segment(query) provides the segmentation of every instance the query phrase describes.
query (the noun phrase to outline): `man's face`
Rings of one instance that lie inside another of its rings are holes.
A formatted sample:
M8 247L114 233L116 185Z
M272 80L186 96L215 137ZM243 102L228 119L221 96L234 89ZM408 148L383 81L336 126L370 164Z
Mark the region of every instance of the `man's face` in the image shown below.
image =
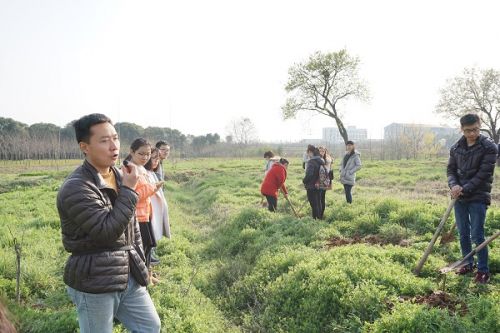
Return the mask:
M354 149L354 145L350 144L348 144L347 146L346 144L346 149L348 152L352 152Z
M90 128L90 135L89 142L80 142L80 149L86 155L86 159L99 171L106 168L113 166L116 162L119 156L120 142L114 126L107 122L95 125Z
M164 159L168 158L170 151L170 146L166 145L163 145L159 147L159 154L160 160L164 160Z
M471 125L465 125L461 127L461 129L463 133L467 140L467 141L472 142L476 141L480 134L480 124L481 123L477 122Z

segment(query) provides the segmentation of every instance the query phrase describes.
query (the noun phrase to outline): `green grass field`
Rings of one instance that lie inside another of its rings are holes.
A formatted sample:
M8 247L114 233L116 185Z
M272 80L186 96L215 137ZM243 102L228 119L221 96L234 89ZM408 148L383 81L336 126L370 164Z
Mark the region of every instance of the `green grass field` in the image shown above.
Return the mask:
M446 161L365 161L353 193L354 204L346 205L340 185L335 181L333 190L327 192L327 207L324 221L313 221L301 181L303 174L300 160L291 160L287 182L292 202L303 217L296 219L283 198L279 199L279 213L273 214L260 207L260 183L263 176L263 160L236 160L197 159L168 162L165 167L167 177L166 194L169 205L173 239L161 241L157 250L161 260L159 268L161 283L150 289L165 331L172 332L498 332L500 313L500 246L498 241L490 245L490 266L493 276L490 284L477 286L470 277L461 277L451 273L445 277L438 275L438 269L460 258L458 241L443 245L436 245L420 276L415 278L412 271L431 238L449 201L445 173ZM81 161L67 161L57 166L52 162L0 163L0 296L13 314L20 332L78 332L76 313L66 294L62 278L62 270L67 256L62 246L55 197L62 180ZM494 183L493 202L487 213L487 236L500 228L500 178ZM13 237L22 244L22 268L21 305L14 303L16 270ZM115 332L126 332L118 324ZM449 230L452 223L451 217L446 225Z

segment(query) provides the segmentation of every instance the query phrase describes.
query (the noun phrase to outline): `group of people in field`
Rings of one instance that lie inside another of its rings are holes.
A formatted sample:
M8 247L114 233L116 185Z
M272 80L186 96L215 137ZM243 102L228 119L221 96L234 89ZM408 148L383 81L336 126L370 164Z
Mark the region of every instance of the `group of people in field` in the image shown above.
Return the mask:
M451 148L447 168L448 183L451 197L456 200L454 207L456 225L460 236L460 247L464 257L472 251L472 242L477 246L485 241L485 235L484 228L487 208L491 203L491 193L495 163L499 161L498 148L492 139L481 134L481 122L478 114L467 114L460 118L461 131L463 135ZM333 158L323 146L317 147L309 145L305 154L303 164L305 175L302 181L307 192L307 197L311 207L312 217L316 219L324 219L326 191L330 189L333 178ZM261 186L261 194L266 197L269 211L276 212L278 193L281 190L288 200L288 192L285 185L288 163L286 159L275 156L269 151L264 154L266 161L265 176ZM346 152L339 165L340 181L344 188L347 203L352 203L352 191L356 178L356 173L361 167L360 155L352 141L347 141L346 146ZM465 266L461 267L456 273L460 275L474 274L474 282L481 284L488 283L490 279L490 274L488 266L488 250L487 246L477 252L477 266L472 256Z
M330 155L326 147L322 146L316 147L312 145L308 145L303 161L303 167L305 174L302 181L307 193L308 200L311 207L312 217L315 219L324 219L324 213L326 206L326 192L332 189L332 182L334 178L334 171L332 166L334 162L334 158ZM267 200L267 206L270 212L275 212L277 208L277 200L279 191L281 191L286 199L288 199L288 192L285 183L287 176L288 160L274 155L273 151L268 151L263 154L266 161L265 174L261 187L261 193ZM345 154L339 164L339 181L343 185L347 203L352 203L352 189L355 184L356 178L356 173L361 167L360 153L355 148L354 141L347 141Z
M169 145L162 140L154 146L140 137L132 143L129 155L120 170L114 165L119 161L120 141L111 120L103 114L89 114L73 123L78 144L85 157L83 164L69 175L60 188L57 197L57 207L60 218L63 246L70 254L64 269L64 280L69 295L76 306L81 333L97 332L112 333L114 319L118 320L131 332L160 332L161 323L146 286L157 281L151 271L153 249L161 237L170 237L167 203L162 190L164 180L162 162L169 154ZM455 206L455 218L460 237L460 246L464 256L471 252L473 242L477 245L483 243L486 211L491 202L491 190L498 149L491 139L480 134L480 118L474 114L467 114L460 119L463 136L450 150L447 172L451 197L457 199ZM326 192L331 188L333 159L325 148L309 145L304 162L305 175L303 181L314 219L323 219ZM269 211L276 211L278 191L288 194L285 184L289 162L269 152L265 152L266 168L261 192L267 199ZM347 202L352 203L352 190L361 162L353 142L347 142L345 155L339 163L340 181L343 185ZM463 275L474 273L475 283L487 283L490 279L488 264L488 250L485 246L477 255L477 267L472 259L456 273ZM0 304L0 331L11 332L16 330L8 322Z

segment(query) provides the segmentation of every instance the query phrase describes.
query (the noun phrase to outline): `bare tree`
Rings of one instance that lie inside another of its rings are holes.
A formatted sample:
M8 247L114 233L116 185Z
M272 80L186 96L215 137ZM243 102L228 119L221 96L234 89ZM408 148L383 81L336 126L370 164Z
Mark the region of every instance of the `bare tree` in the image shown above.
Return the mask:
M237 120L232 121L229 126L230 135L232 138L233 142L241 144L247 145L253 142L257 141L257 134L256 129L253 123L250 119L245 117Z
M351 98L355 98L363 101L368 100L369 96L368 90L365 83L359 78L358 71L359 59L348 54L346 50L340 50L339 52L325 53L317 52L310 56L307 62L293 65L289 70L289 79L285 88L289 95L282 109L284 119L290 119L295 117L299 111L312 111L325 115L334 119L345 144L348 140L348 135L337 107L338 102L347 100Z
M467 113L477 113L486 127L481 130L485 132L497 143L499 143L500 135L500 130L498 121L500 116L500 71L489 69L481 70L474 68L466 68L461 75L447 81L446 86L440 91L441 97L439 102L436 108L436 112L443 114L453 119L459 118Z

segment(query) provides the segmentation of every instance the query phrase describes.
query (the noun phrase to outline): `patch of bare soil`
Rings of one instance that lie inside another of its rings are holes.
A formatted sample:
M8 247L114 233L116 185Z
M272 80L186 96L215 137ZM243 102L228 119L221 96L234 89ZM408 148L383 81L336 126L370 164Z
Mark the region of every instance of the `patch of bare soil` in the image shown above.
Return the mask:
M447 309L451 313L457 313L462 316L466 315L468 312L467 306L464 301L460 300L455 296L442 291L436 291L428 295L421 295L413 297L404 296L400 296L398 299L399 302L403 302L408 301L415 304L423 304L431 307L443 309ZM389 308L393 308L393 304L388 304Z
M398 245L404 247L411 245L411 240L404 239L396 243L383 239L379 236L375 235L368 235L364 237L356 236L352 238L338 237L333 237L329 239L325 245L329 249L335 247L361 243L375 245L385 245L389 244Z

